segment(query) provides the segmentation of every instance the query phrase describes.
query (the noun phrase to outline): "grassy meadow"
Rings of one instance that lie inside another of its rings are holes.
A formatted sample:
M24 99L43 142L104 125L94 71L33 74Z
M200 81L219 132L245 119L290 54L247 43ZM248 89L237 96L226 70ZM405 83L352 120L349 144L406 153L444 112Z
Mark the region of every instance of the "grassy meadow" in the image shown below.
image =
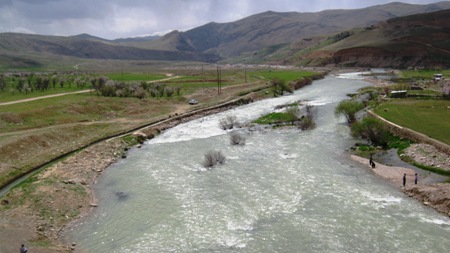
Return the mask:
M380 105L375 109L375 113L394 123L411 129L424 134L432 138L443 142L450 145L450 100L436 100L426 99L422 100L414 99L394 99Z

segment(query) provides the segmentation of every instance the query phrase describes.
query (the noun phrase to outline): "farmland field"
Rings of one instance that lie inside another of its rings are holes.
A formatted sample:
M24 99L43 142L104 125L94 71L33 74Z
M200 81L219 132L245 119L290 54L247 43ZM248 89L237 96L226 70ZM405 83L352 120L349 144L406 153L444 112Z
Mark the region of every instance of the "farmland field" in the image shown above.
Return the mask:
M379 115L388 120L394 123L411 129L424 134L432 138L443 142L450 145L450 100L426 100L404 99L396 99L382 104L374 111Z

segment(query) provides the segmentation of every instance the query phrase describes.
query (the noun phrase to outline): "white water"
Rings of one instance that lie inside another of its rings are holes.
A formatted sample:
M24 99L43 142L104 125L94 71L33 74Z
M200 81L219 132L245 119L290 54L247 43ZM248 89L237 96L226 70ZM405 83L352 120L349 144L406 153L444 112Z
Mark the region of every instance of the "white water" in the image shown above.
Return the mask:
M294 95L256 102L233 110L183 124L168 130L139 149L131 151L126 159L110 167L100 179L94 190L99 200L99 207L86 219L80 222L68 235L83 250L87 252L447 252L450 248L450 220L404 195L395 188L373 175L367 167L351 162L344 150L353 143L343 119L334 118L333 111L338 102L346 98L345 94L367 85L355 75L347 75L340 78L328 77L298 91ZM219 128L219 120L229 115L236 116L240 122L246 122L273 111L275 106L293 102L306 99L318 109L317 127L313 130L303 132L297 129L262 130L249 134L247 130L241 129L247 140L245 146L230 146L228 133ZM226 157L226 164L207 170L202 167L203 155L211 150L220 150Z

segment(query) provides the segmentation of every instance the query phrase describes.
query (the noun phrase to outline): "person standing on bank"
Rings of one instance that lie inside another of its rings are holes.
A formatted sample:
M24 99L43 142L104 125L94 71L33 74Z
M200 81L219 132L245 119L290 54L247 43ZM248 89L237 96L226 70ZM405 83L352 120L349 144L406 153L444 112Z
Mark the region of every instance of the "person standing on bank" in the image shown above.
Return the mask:
M403 186L407 185L406 184L406 173L404 173L403 178Z
M25 248L24 244L22 244L20 249L20 253L27 253L28 251L26 247Z
M414 178L415 185L417 185L418 177L417 173L415 173L415 180Z

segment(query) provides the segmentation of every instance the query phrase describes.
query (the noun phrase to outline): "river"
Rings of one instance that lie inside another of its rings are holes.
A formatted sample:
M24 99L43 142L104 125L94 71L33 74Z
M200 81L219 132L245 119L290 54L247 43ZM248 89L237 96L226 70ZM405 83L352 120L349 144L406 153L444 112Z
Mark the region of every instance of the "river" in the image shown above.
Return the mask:
M235 109L179 125L148 141L139 149L131 149L127 158L118 162L105 171L93 188L98 200L98 207L87 217L79 221L66 235L82 252L143 252L369 252L447 252L450 248L450 219L406 196L395 187L373 174L368 167L353 162L345 150L354 144L344 118L336 118L333 113L335 107L346 95L368 85L356 75L329 76L297 91L292 95L255 102ZM316 129L306 131L290 128L272 130L268 129L239 129L246 138L246 144L242 146L230 146L229 133L219 128L219 120L229 115L234 116L241 122L248 122L274 110L275 106L300 101L307 101L317 109ZM226 158L225 163L208 170L202 166L204 155L211 150L221 151Z

